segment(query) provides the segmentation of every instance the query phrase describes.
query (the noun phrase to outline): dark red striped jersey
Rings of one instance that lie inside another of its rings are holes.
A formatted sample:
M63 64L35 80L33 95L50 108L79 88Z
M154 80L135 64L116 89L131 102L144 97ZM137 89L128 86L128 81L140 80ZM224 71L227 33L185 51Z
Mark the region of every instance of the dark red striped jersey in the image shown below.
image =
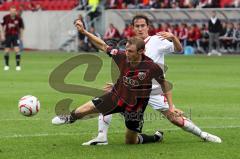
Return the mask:
M2 26L5 28L5 33L6 37L8 35L19 35L20 33L20 29L24 29L24 26L23 21L21 17L17 15L13 17L9 14L7 16L6 14L3 18Z
M107 52L109 56L111 56L117 65L120 72L120 74L115 85L114 86L112 90L114 94L116 94L117 95L113 98L117 97L118 101L117 105L120 106L125 106L127 111L136 111L142 108L146 109L145 108L148 102L152 86L152 79L155 79L160 83L164 81L164 74L162 70L158 65L153 62L153 60L148 57L144 55L142 55L142 60L137 66L133 67L131 67L126 56L125 52L120 51L116 49L111 49L113 48L109 47Z

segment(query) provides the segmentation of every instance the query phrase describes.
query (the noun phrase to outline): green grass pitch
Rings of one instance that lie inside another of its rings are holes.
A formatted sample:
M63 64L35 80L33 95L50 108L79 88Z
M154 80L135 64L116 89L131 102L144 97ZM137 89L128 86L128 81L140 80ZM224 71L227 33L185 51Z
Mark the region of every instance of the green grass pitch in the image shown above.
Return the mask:
M25 159L29 158L44 159L104 159L112 158L117 159L159 158L166 159L235 159L240 158L239 150L240 144L240 139L239 135L240 127L240 64L240 56L235 55L218 57L214 56L210 57L204 56L182 56L176 55L170 56L166 56L166 63L169 68L167 74L167 79L174 84L173 95L173 99L176 106L184 111L188 116L191 109L191 117L194 122L204 130L222 137L223 144L207 143L192 135L185 132L169 123L157 112L148 107L145 114L145 121L143 132L151 134L160 129L165 132L165 138L162 143L139 145L124 145L124 133L125 131L124 122L120 115L115 114L110 127L108 136L109 146L103 146L85 147L80 145L93 137L97 134L97 118L77 122L72 125L55 126L51 125L51 119L54 115L54 108L56 103L60 100L66 98L72 98L74 101L71 106L73 108L78 106L91 99L92 97L75 94L69 94L58 92L53 89L49 86L48 79L50 74L58 65L76 54L68 53L28 52L23 55L22 67L22 71L18 72L15 71L15 62L13 53L11 57L11 69L6 72L0 69L0 159ZM68 83L88 85L97 88L102 88L105 82L110 81L110 59L106 56L102 54L100 56L104 63L103 67L95 82L84 82L82 78L86 68L86 65L79 67L71 72L65 81ZM33 117L25 117L20 114L17 107L18 99L23 96L28 94L35 95L40 99L41 105L40 113Z

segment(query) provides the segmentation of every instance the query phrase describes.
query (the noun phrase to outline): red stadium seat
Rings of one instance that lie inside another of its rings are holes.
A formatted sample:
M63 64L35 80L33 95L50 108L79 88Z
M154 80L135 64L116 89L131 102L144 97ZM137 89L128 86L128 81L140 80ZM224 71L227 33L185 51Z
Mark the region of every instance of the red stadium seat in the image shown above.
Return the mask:
M11 2L6 2L1 5L0 6L0 10L10 10L8 9L12 6L16 6L17 10L20 6L20 5L24 5L23 6L25 10L30 10L30 4L33 4L35 6L38 4L40 4L43 10L70 10L77 6L78 5L78 1L76 0L34 0L26 1L14 0Z

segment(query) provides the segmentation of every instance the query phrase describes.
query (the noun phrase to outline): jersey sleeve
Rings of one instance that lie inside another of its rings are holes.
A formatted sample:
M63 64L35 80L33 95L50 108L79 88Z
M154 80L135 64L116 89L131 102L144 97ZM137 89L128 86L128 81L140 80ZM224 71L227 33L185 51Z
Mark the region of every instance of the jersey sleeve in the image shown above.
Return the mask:
M125 57L125 52L123 51L121 51L117 49L113 49L112 47L108 47L107 49L107 53L111 58L112 56L112 58L118 66L123 60L124 60L126 56Z
M156 40L156 44L154 45L158 46L159 53L160 52L165 54L172 53L174 52L174 47L173 42L170 41L166 39L164 39L158 36L156 36L155 38Z
M157 64L153 63L151 73L152 71L152 75L155 80L160 84L164 81L162 80L165 80L164 73L160 66Z

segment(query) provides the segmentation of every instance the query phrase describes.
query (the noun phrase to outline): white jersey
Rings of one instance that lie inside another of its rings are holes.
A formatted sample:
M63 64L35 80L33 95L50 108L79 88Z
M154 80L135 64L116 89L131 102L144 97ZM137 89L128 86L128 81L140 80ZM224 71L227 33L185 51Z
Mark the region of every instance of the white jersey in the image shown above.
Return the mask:
M174 52L174 47L173 43L167 40L160 37L161 36L153 35L155 36L150 36L145 39L145 50L146 48L145 55L146 55L152 59L155 63L159 64L164 65L164 55L170 53ZM159 87L159 84L156 84L158 82L154 81L153 82L154 84L152 85L152 89L155 89Z
M167 40L160 37L161 36L153 35L155 36L150 36L145 39L145 48L146 50L145 55L147 55L149 57L156 63L164 65L164 54L166 54L174 52L174 47L173 43Z

